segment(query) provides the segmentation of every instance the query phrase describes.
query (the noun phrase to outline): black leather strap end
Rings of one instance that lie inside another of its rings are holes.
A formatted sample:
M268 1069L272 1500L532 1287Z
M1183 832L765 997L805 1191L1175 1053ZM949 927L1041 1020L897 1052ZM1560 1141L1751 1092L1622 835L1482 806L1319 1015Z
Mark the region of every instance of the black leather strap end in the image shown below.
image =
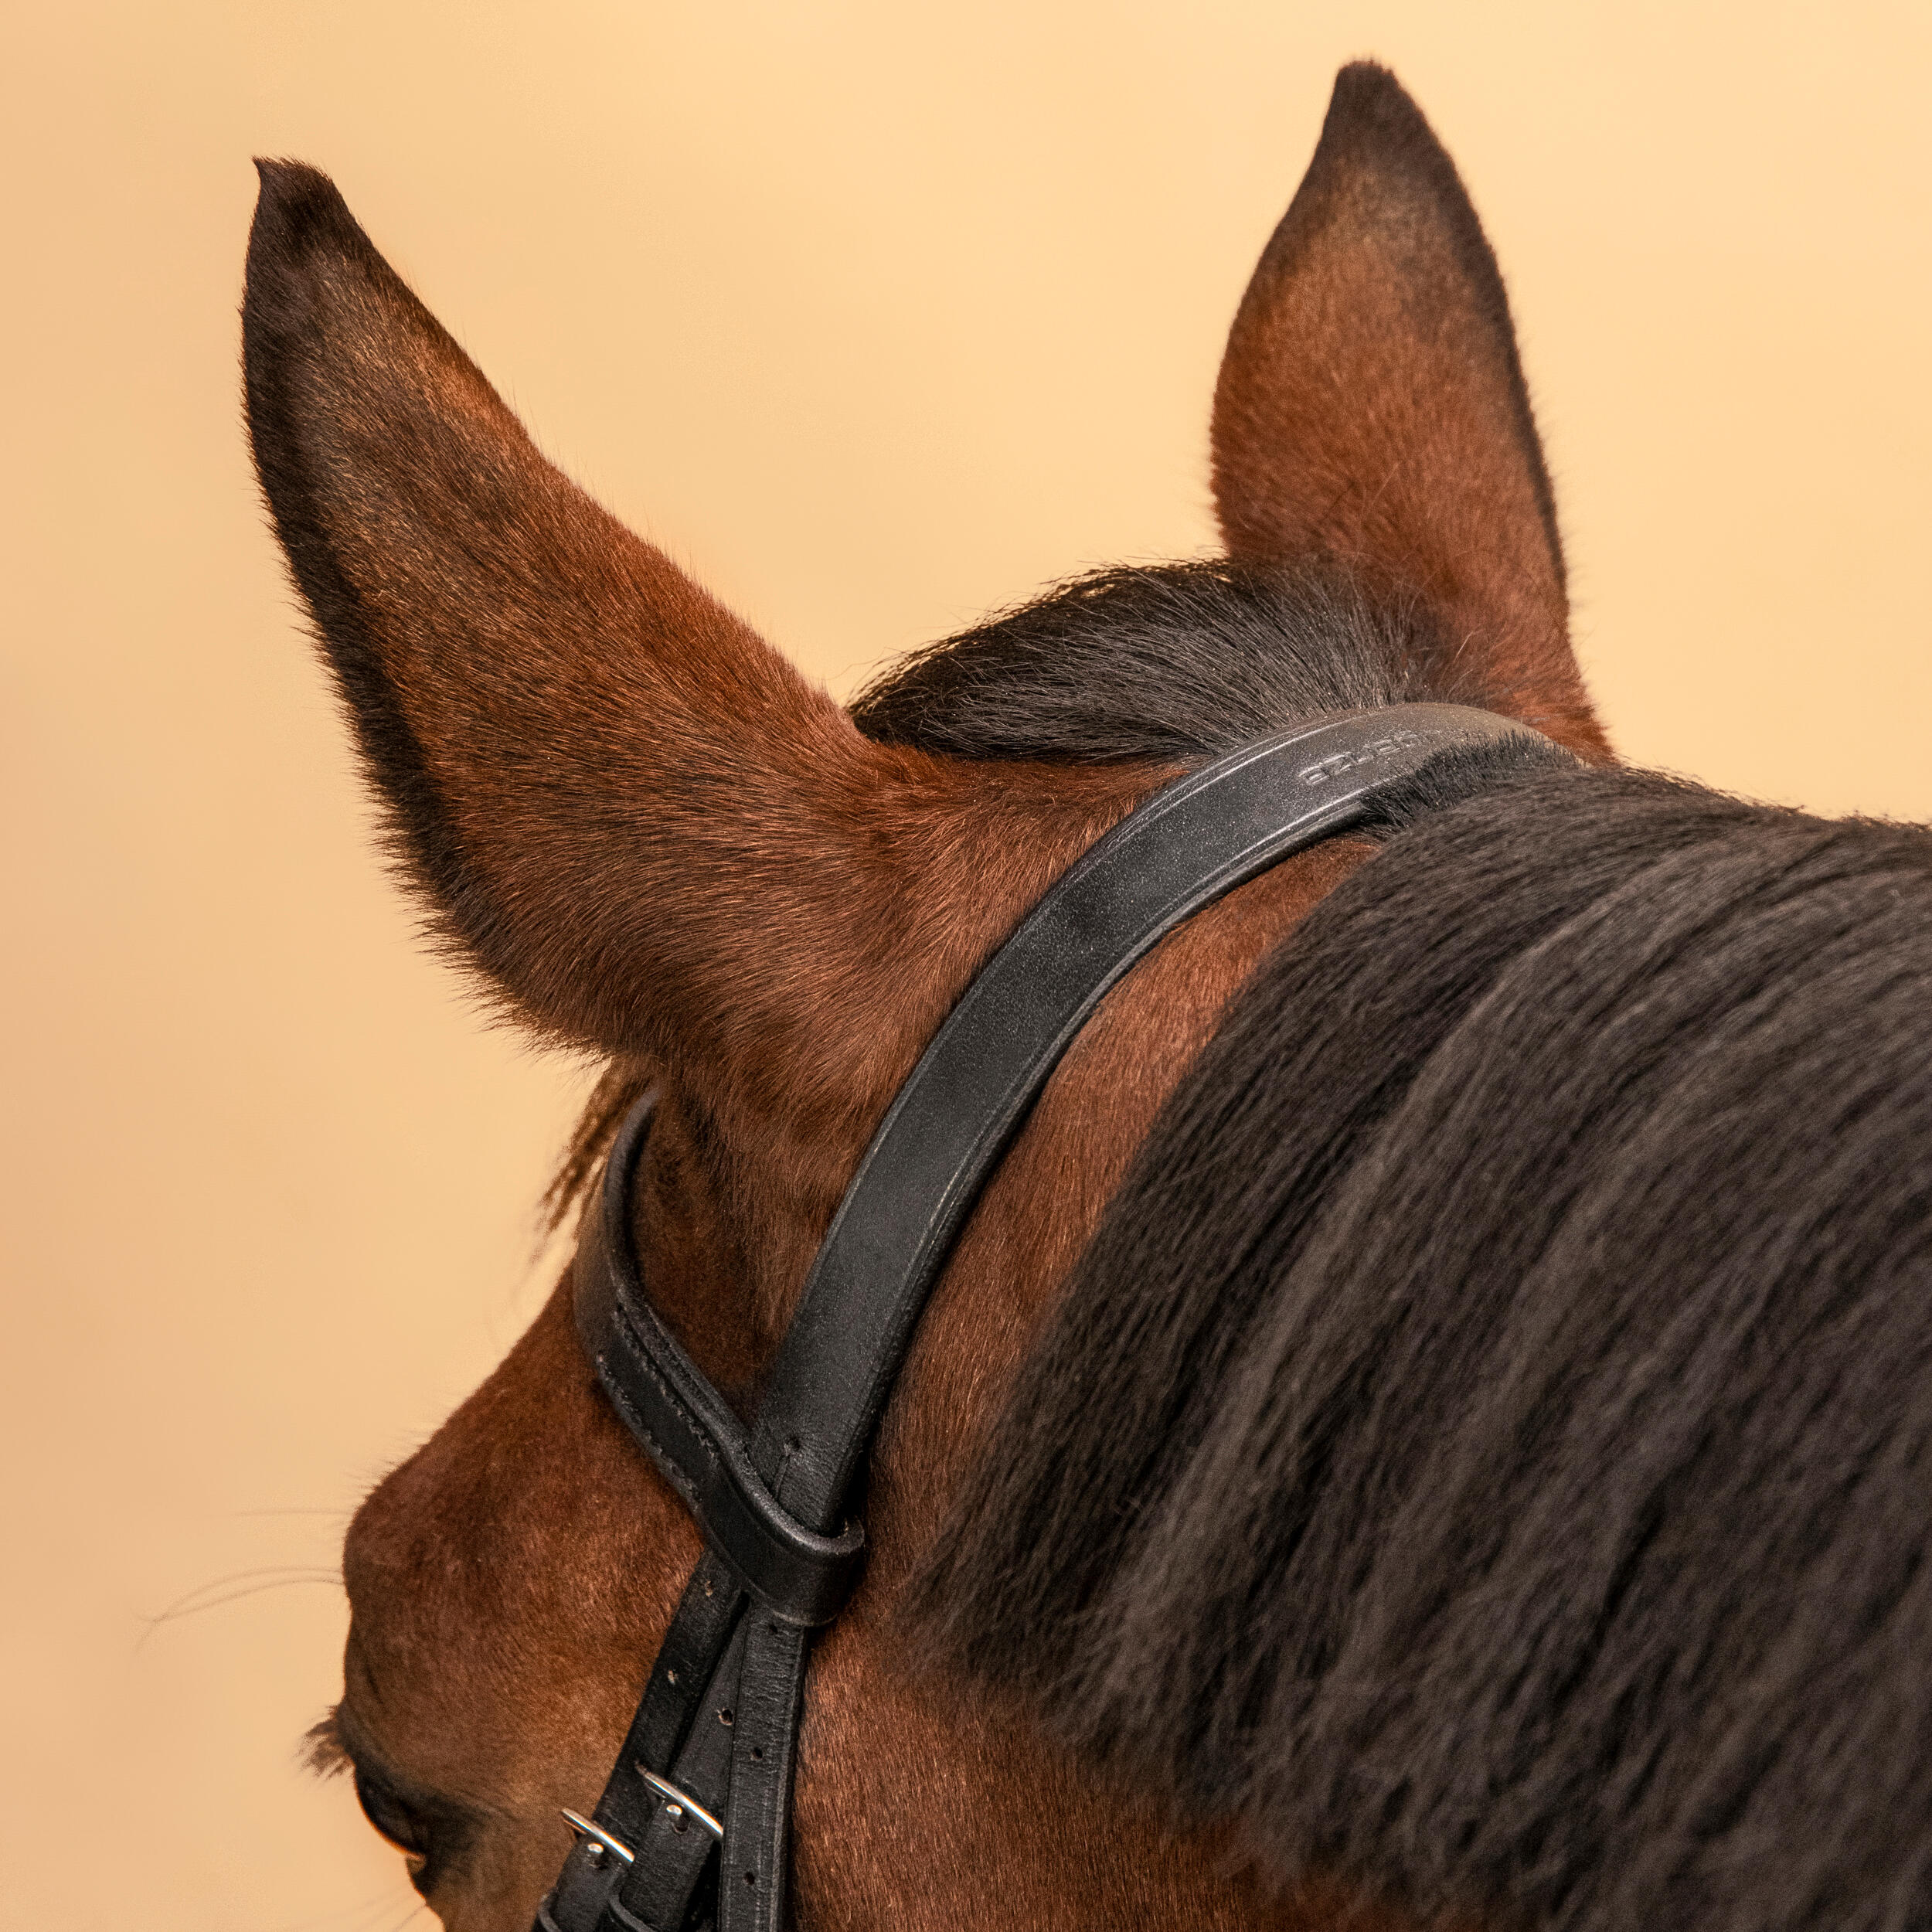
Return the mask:
M755 1617L750 1619L738 1694L729 1804L718 1877L718 1932L784 1932L789 1880L788 1842L800 1716L812 1634L809 1630Z

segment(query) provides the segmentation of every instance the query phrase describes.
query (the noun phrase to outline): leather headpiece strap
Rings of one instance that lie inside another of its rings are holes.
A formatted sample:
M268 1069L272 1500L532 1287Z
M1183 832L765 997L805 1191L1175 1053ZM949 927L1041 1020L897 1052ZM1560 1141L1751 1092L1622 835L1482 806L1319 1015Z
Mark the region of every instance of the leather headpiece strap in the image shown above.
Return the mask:
M640 1279L630 1236L629 1198L651 1105L642 1100L621 1129L581 1236L574 1277L579 1332L604 1390L638 1442L699 1521L707 1545L680 1601L604 1795L588 1820L566 1812L579 1839L537 1918L538 1932L677 1932L714 1920L720 1932L778 1932L784 1923L791 1782L811 1633L835 1618L858 1582L865 1541L849 1499L922 1311L971 1207L1060 1058L1105 993L1169 930L1273 863L1372 818L1376 794L1442 751L1535 733L1488 712L1416 704L1326 718L1247 746L1167 786L1096 843L1051 888L959 1000L886 1114L818 1250L749 1434L663 1323Z

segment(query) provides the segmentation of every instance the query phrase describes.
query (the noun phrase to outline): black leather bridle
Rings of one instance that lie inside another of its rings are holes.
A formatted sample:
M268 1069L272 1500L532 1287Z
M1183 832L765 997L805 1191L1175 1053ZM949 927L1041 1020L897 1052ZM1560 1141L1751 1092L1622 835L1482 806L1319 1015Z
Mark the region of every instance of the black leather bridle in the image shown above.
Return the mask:
M706 1538L603 1796L589 1818L566 1812L578 1840L536 1920L537 1932L678 1932L714 1919L719 1932L779 1932L784 1923L791 1784L811 1634L836 1618L857 1583L865 1545L850 1498L920 1314L972 1206L1058 1060L1104 995L1158 939L1191 915L1281 859L1374 819L1377 794L1442 751L1534 733L1496 715L1448 706L1414 705L1327 717L1253 743L1170 784L1094 844L1051 888L966 991L900 1090L872 1139L818 1253L749 1432L652 1308L631 1243L629 1199L651 1105L642 1100L621 1128L581 1235L574 1281L579 1332L603 1389L639 1444L696 1517Z

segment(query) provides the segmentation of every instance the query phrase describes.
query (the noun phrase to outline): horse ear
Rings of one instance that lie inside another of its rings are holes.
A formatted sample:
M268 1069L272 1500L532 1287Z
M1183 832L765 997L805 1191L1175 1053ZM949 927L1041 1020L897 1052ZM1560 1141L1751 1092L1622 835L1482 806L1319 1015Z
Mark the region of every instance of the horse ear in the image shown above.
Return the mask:
M1231 555L1277 563L1318 553L1343 559L1383 591L1420 597L1464 676L1474 669L1487 701L1590 755L1608 756L1569 645L1564 569L1553 498L1497 264L1451 161L1392 74L1366 62L1342 70L1309 171L1263 256L1235 318L1216 389L1212 435L1216 512Z
M989 787L971 771L863 739L841 709L658 552L622 527L544 459L487 382L375 250L325 176L294 164L267 163L248 254L243 343L248 424L267 502L388 813L392 845L441 930L524 1017L566 1041L670 1064L770 1118L839 1097L857 1108L913 1047L893 1026L928 1027L957 988L946 941L969 950L1013 911L975 845L973 812ZM1025 780L1006 800L1004 845L1015 847Z

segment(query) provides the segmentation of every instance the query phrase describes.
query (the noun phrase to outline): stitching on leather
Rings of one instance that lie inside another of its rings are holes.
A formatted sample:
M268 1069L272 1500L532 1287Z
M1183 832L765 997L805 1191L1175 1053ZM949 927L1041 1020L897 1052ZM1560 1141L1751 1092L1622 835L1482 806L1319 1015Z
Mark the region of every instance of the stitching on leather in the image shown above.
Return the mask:
M655 1362L645 1338L620 1302L613 1299L614 1315L631 1332L619 1338L628 1342L630 1360L643 1369L668 1405L687 1426L713 1467L726 1461L711 1430L683 1403ZM680 1459L666 1447L647 1423L615 1376L607 1372L600 1378L637 1434L679 1471L680 1492L689 1499L696 1494L696 1485L683 1469ZM785 1474L794 1459L792 1450L783 1450L777 1479L767 1489L767 1498L783 1514L802 1527L808 1527L787 1504L782 1491ZM743 1492L742 1478L734 1476L733 1486ZM600 1364L608 1364L610 1355L600 1352ZM747 1496L757 1515L757 1498Z
M608 1396L621 1410L629 1426L655 1454L661 1474L664 1474L696 1513L697 1488L677 1457L668 1450L645 1421L638 1410L614 1378L601 1378ZM699 1437L714 1464L719 1460L707 1439Z
M621 1298L614 1298L611 1304L615 1322L634 1361L641 1366L667 1403L692 1432L713 1464L719 1461L720 1454L711 1431L684 1403L657 1364L645 1336L624 1308Z

